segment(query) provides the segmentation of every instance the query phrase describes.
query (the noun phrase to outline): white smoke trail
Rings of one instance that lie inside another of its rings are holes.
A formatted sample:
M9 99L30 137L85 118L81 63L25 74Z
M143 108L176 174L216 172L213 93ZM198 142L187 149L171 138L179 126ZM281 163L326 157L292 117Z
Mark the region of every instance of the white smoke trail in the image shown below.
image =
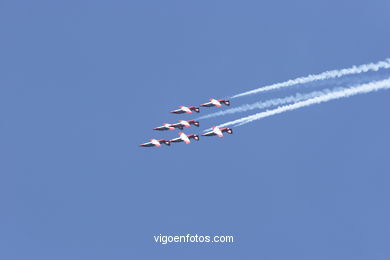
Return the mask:
M322 103L337 99L349 97L354 95L367 93L383 89L390 89L390 78L384 80L371 82L346 89L339 90L303 101L279 107L275 109L262 112L245 117L219 125L219 127L224 127L232 125L239 126L249 123L253 121L285 112L294 110L300 108Z
M341 90L344 88L336 88L332 90L330 89L325 89L320 91L316 91L305 94L298 93L294 95L281 98L277 98L264 101L260 101L250 104L246 104L233 108L209 114L196 118L198 120L217 117L229 114L233 114L241 112L244 112L256 109L262 109L274 106L297 102L311 98L323 95L337 90Z
M347 75L358 74L370 71L377 71L380 69L386 69L390 68L390 57L388 59L374 63L365 64L358 66L353 66L349 68L338 70L325 71L325 72L319 74L309 75L305 77L301 77L283 82L277 83L259 88L249 91L238 94L229 98L235 98L254 94L267 91L295 85L300 84L316 81L329 79L342 77Z

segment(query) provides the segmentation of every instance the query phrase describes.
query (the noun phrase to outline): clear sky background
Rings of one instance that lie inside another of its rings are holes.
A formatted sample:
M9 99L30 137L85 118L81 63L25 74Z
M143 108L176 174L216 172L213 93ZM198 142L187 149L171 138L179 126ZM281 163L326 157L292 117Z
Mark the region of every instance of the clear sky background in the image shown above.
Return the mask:
M174 138L177 132L157 133L150 129L162 123L191 118L167 113L178 106L199 104L211 97L224 97L269 84L312 73L382 60L390 56L390 1L385 1L113 1L0 1L0 259L324 259L390 259L390 189L389 90L331 102L271 117L234 129L235 133L224 138L204 138L190 145L179 144L166 147L145 149L137 146L151 138ZM234 244L156 244L153 235L184 235L188 233L207 235L234 235ZM201 121L201 129L185 129L190 133L239 117L235 115ZM249 99L236 99L239 103L281 96L286 92L272 92Z

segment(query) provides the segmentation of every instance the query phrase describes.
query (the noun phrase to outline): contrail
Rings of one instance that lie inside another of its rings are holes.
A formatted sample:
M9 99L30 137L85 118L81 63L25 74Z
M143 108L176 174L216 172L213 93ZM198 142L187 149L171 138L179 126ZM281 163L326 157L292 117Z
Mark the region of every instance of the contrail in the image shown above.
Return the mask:
M339 70L333 70L324 72L319 74L309 75L305 77L300 77L290 80L283 82L277 83L259 88L249 91L238 94L229 98L234 98L241 97L258 93L290 86L316 81L329 79L342 77L347 75L358 74L370 71L377 71L380 69L386 69L390 68L390 57L388 59L374 63L365 64L358 66L352 66L352 67Z
M315 91L305 94L298 93L294 95L281 98L277 98L264 101L260 101L250 104L246 104L233 108L209 114L196 118L198 120L217 117L229 114L233 114L241 112L244 112L256 109L262 109L274 106L282 105L290 103L293 103L312 98L326 94L337 90L341 90L345 88L336 88L332 90L330 89L326 89L319 91Z
M354 95L367 93L383 89L390 89L390 78L384 80L372 82L341 90L328 93L317 97L311 98L307 100L279 107L275 109L262 112L245 117L219 125L219 127L225 127L231 125L240 126L251 122L257 120L285 112L295 110L299 108L305 107L326 102L337 99L349 97Z

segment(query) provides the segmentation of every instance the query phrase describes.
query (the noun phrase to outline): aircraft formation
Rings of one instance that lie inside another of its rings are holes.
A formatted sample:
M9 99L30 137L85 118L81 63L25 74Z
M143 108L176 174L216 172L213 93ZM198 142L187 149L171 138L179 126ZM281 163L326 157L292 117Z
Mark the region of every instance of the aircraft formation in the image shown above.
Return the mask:
M142 147L159 147L163 144L169 146L173 143L183 142L187 144L191 144L191 139L199 141L199 135L195 134L186 134L182 132L179 132L179 137L170 140L164 139L150 139L150 141L139 145ZM177 129L182 130L186 127L194 126L199 127L200 123L194 120L179 120L178 123L168 124L170 123L165 123L161 126L152 129L159 131L173 130ZM233 134L232 128L220 128L216 126L211 127L211 131L201 134L201 136L213 136L224 137L223 133ZM211 98L209 102L200 105L200 107L222 107L222 105L230 106L230 101L228 100ZM193 112L200 113L200 108L195 106L180 106L179 109L173 110L169 113L180 114L192 114Z

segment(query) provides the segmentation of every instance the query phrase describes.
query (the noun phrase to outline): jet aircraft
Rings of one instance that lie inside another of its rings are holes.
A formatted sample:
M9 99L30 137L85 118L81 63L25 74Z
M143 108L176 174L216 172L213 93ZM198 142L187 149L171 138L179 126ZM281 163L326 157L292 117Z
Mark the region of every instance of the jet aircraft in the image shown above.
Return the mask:
M200 125L198 121L192 120L180 120L179 123L174 124L170 125L175 128L179 128L181 130L185 127L190 127L192 125L199 127L199 125Z
M163 126L160 126L153 129L156 130L161 130L159 131L166 130L173 130L176 128L180 129L181 130L185 127L191 127L189 126L194 125L198 127L199 127L199 122L194 120L181 120L177 123L173 124L164 123Z
M190 144L190 139L193 139L199 141L199 136L194 134L187 135L184 133L180 132L179 135L179 137L174 139L171 139L170 142L183 142L183 140L186 144Z
M157 130L161 131L166 130L173 130L175 129L172 124L164 123L163 125L155 128L153 128L153 130Z
M217 100L213 98L212 99L211 97L210 102L202 104L199 106L206 107L214 107L212 106L221 107L222 105L223 104L229 106L230 106L230 101L228 100L221 99Z
M171 111L169 112L177 114L189 113L193 113L191 112L194 111L198 113L200 112L200 109L198 107L192 106L188 107L184 106L180 106L179 109Z
M150 139L150 142L145 143L140 145L142 147L160 147L162 143L163 144L170 146L169 145L171 144L169 140L161 139L160 140L154 139Z
M233 132L231 128L220 128L216 126L214 126L213 128L212 126L212 131L207 132L201 135L204 136L211 136L218 135L219 137L223 137L223 132L225 132L229 134L232 134Z

